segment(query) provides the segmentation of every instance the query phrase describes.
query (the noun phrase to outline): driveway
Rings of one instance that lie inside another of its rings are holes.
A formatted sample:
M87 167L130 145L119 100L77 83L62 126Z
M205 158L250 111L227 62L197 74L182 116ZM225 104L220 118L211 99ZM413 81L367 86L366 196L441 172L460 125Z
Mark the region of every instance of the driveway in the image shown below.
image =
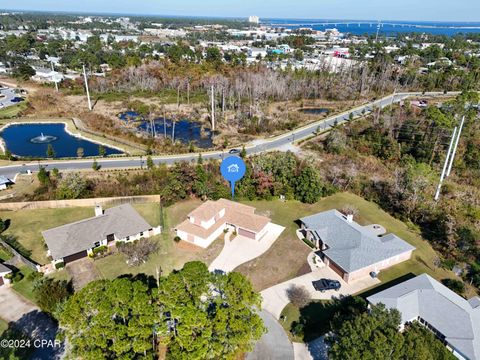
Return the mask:
M74 289L78 291L89 283L95 280L100 278L100 277L93 263L93 260L87 257L72 262L67 264L66 267L67 272L71 275Z
M225 244L223 249L217 258L210 264L209 271L220 270L227 272L233 271L237 267L260 256L268 250L278 238L285 228L279 225L271 223L267 225L267 231L265 236L259 241L238 235L231 241L228 233L225 237Z
M24 314L34 311L39 311L39 308L21 296L20 296L10 288L6 286L2 286L0 289L0 317L9 322L15 322L19 320Z
M368 277L354 281L348 284L336 273L327 266L309 273L301 276L273 286L261 292L263 299L262 308L266 310L279 319L282 310L289 302L286 291L291 285L304 286L309 292L312 299L321 300L330 300L332 296L347 295L352 295L379 283L379 280ZM316 291L313 287L312 282L321 278L334 279L340 281L342 285L340 291L327 291L324 293Z
M328 360L328 349L325 343L324 335L308 343L293 343L294 351L294 360Z
M30 360L50 360L61 359L64 352L64 344L62 343L53 345L58 331L58 325L47 315L34 305L7 286L2 286L0 289L0 317L7 321L11 327L14 327L28 335L34 340L49 341L49 344L43 346L38 345L39 342L33 341L32 343L36 348Z
M257 343L253 351L246 356L246 360L294 360L294 353L293 346L283 328L276 320L273 316L264 310L262 310L259 314L263 320L266 327L267 327L268 331Z

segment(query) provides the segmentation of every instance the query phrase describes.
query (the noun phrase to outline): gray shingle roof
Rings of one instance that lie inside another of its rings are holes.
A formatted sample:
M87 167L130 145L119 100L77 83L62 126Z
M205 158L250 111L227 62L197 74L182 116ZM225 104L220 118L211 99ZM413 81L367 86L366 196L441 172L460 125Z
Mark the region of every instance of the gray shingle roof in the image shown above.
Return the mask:
M367 229L353 221L349 222L345 216L337 210L330 210L300 219L307 228L315 233L329 248L323 251L329 258L344 270L348 272L352 272L415 249L416 248L393 234L389 234L381 237L375 235Z
M129 203L111 208L105 210L103 215L93 217L69 224L47 230L42 232L53 259L60 259L73 254L92 248L96 242L106 239L107 235L114 234L119 239L135 235L141 232L146 231L151 227L138 213Z
M396 308L402 313L402 323L421 317L446 337L446 341L454 347L466 357L471 360L480 359L480 307L476 297L467 301L428 275L423 274L366 298L372 304L384 303L388 308Z
M8 273L12 271L12 270L7 267L4 265L0 263L0 273Z

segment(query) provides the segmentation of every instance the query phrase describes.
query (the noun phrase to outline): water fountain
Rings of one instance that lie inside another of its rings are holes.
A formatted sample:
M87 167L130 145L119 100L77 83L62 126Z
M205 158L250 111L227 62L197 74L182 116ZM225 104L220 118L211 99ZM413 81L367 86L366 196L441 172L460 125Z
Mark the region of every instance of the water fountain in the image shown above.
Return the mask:
M41 135L30 139L30 142L36 144L43 144L52 142L56 140L57 140L57 136L45 135L41 131Z

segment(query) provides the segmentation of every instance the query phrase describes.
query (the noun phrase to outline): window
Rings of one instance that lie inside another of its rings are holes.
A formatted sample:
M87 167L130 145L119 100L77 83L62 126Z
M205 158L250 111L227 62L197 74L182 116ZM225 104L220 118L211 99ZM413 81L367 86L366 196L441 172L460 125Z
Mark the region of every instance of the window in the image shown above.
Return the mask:
M126 239L127 241L130 240L130 236L127 236Z
M145 234L142 232L140 232L140 236L143 236Z
M94 243L94 247L96 247L100 246L100 242L98 241Z

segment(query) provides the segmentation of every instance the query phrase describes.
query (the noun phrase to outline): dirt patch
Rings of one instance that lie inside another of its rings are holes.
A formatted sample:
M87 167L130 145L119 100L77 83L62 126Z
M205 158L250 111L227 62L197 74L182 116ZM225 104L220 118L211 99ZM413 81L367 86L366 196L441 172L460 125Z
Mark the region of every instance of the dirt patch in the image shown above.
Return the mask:
M85 258L70 263L66 265L66 269L72 278L73 286L76 292L82 288L92 281L96 280L100 278L100 276L95 267L92 260L89 258Z

